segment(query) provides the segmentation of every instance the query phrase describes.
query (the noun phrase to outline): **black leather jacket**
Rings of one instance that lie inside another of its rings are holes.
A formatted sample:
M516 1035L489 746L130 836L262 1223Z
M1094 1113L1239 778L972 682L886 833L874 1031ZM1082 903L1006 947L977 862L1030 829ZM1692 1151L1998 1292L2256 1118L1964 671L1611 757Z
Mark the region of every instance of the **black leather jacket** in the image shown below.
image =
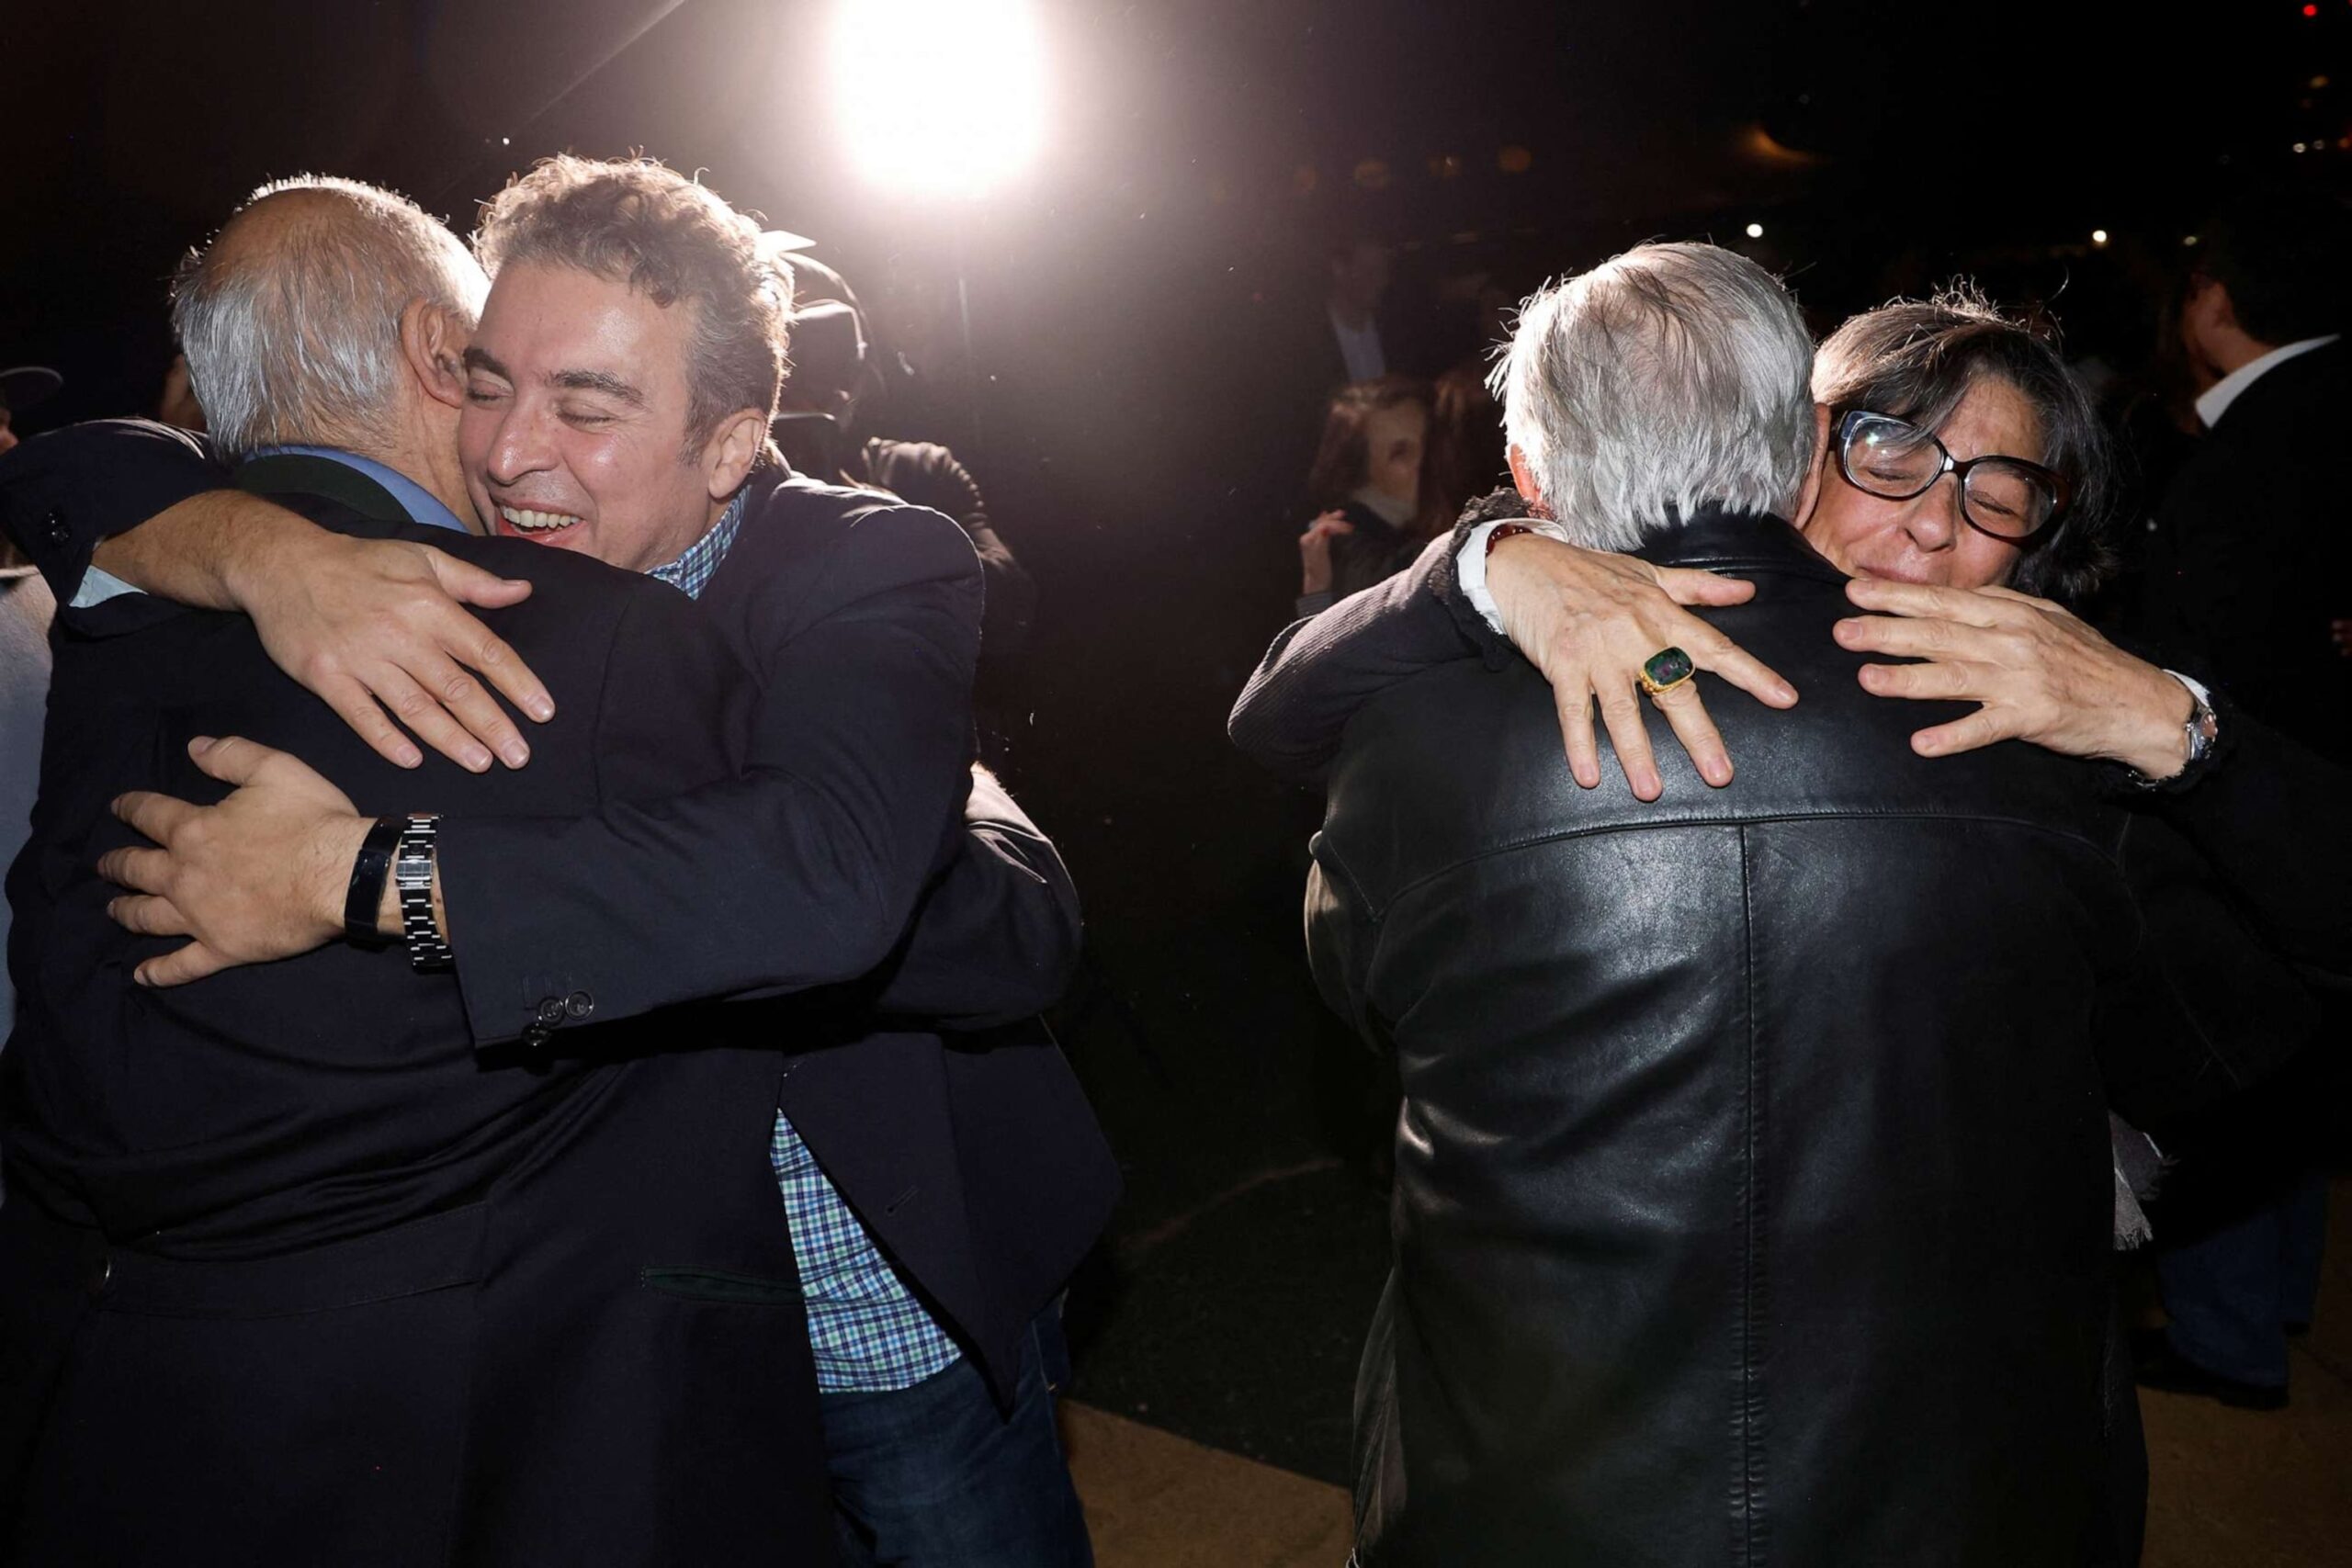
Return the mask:
M1914 756L1905 737L1948 711L1869 697L1829 626L1848 612L1840 576L1777 519L1701 515L1652 558L1730 570L1758 584L1755 600L1711 617L1804 693L1797 709L1773 713L1708 677L1707 701L1739 769L1728 789L1709 790L1652 715L1665 798L1644 806L1612 772L1583 792L1564 767L1552 694L1530 667L1458 661L1396 683L1356 716L1336 767L1308 903L1309 949L1325 996L1397 1056L1406 1098L1396 1156L1396 1263L1358 1388L1360 1551L1364 1564L2063 1564L2096 1556L2103 1535L2101 1361L2111 1214L2108 1127L2089 1025L2098 991L2129 971L2145 931L2124 875L2125 814L2101 799L2090 769L2015 743L1934 761Z

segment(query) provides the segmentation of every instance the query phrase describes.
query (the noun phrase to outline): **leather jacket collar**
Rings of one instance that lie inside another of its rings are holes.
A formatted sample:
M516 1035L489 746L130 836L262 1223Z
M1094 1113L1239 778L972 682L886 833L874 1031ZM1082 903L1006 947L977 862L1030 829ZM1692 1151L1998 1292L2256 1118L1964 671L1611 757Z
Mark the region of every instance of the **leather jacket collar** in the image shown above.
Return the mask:
M1732 571L1768 570L1810 577L1831 582L1843 582L1845 575L1815 550L1791 525L1777 515L1710 506L1701 508L1679 525L1669 526L1633 554L1656 565Z

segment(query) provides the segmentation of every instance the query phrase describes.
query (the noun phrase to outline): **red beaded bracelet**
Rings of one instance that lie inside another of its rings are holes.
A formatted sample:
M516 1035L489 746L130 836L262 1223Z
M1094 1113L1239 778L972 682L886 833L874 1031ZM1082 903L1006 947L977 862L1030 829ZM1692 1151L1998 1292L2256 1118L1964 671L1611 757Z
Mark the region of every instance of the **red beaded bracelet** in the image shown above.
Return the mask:
M1516 536L1535 534L1540 531L1527 524L1512 523L1504 523L1498 525L1488 534L1486 543L1486 555L1489 557L1496 547L1504 539Z

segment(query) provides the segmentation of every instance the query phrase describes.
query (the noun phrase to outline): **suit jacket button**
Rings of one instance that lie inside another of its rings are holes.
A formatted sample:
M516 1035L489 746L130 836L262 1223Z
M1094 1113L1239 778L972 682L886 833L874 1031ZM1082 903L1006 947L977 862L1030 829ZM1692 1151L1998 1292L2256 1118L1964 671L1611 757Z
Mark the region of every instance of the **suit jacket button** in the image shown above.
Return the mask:
M535 1010L536 1020L538 1024L549 1028L561 1024L566 1015L565 1002L560 998L551 996L541 999Z
M545 1047L550 1039L552 1031L548 1026L533 1021L520 1034L520 1043L526 1049L536 1050Z
M46 516L46 536L51 545L62 546L68 542L71 536L71 530L61 513L52 509Z
M565 1000L564 1012L572 1020L583 1020L591 1016L595 1009L592 996L583 991L575 991Z

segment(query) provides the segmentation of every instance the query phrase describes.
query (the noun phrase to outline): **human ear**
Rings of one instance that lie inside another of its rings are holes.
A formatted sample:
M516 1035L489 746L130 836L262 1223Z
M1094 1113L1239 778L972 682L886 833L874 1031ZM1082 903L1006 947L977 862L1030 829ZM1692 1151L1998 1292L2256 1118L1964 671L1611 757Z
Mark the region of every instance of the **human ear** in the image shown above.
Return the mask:
M1507 448L1507 464L1515 488L1521 498L1528 502L1532 515L1546 517L1550 515L1524 453L1515 442Z
M768 417L763 411L747 408L726 418L706 444L703 455L708 494L715 499L730 495L744 483L765 444L769 426Z
M464 401L465 378L462 356L469 340L469 332L445 308L419 299L405 306L400 319L401 350L412 374L428 397L449 407L461 407Z

